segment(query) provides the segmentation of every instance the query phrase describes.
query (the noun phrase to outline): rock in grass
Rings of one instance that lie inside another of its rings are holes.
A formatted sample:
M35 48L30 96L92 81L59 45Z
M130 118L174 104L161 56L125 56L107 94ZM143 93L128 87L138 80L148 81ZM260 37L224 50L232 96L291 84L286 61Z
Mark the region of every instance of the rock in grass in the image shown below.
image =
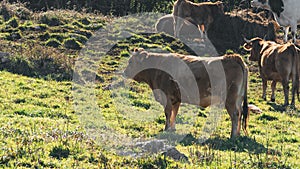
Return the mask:
M184 154L180 152L174 147L168 149L163 153L166 157L167 156L177 161L189 162L188 157Z
M255 114L261 114L262 112L262 110L256 106L252 104L249 104L248 107L249 111L250 111Z
M171 158L177 161L189 162L189 160L187 156L179 151L174 147L166 144L166 140L151 140L149 141L136 143L136 147L137 147L141 148L144 153L156 154L157 153L162 152L163 155Z

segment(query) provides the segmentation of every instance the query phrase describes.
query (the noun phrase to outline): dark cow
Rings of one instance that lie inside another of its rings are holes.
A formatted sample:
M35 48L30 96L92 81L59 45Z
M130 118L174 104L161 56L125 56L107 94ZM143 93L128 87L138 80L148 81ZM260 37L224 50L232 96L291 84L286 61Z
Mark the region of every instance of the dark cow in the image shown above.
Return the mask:
M296 42L297 25L300 21L300 5L299 0L252 0L251 2L251 6L254 7L259 7L272 11L273 14L275 19L281 26L285 27L285 32L284 41L287 42L288 38L289 27L291 27L291 30L293 38L293 42Z
M271 101L275 101L275 91L277 82L282 82L284 93L285 100L284 102L284 106L288 106L289 88L289 79L292 78L292 98L291 105L295 105L295 95L298 90L299 81L298 72L298 56L295 45L291 43L281 45L276 43L272 41L266 41L260 38L254 38L250 40L246 40L246 42L244 45L244 49L251 51L250 55L249 60L258 62L259 69L263 84L263 93L262 97L266 100L266 95L267 81L270 80L272 81L272 86L271 84L272 90Z
M220 1L218 1L214 3L210 2L196 3L191 2L187 0L177 0L174 4L173 8L174 22L174 36L177 37L179 36L179 32L181 29L183 25L183 20L186 20L193 24L197 26L203 38L203 33L205 33L209 27L212 22L217 18L224 15L223 7L223 3Z
M178 110L181 103L187 103L207 107L211 105L217 105L222 102L230 116L232 124L231 133L231 137L235 137L240 135L241 121L244 132L247 136L248 107L247 94L248 69L239 55L226 55L221 57L205 58L183 55L172 53L152 53L145 51L142 48L134 51L124 72L125 76L139 82L144 82L148 84L152 90L155 98L160 104L164 106L164 110L166 118L165 130L175 130L175 121ZM219 90L222 92L214 92L214 90ZM192 89L194 85L196 88Z

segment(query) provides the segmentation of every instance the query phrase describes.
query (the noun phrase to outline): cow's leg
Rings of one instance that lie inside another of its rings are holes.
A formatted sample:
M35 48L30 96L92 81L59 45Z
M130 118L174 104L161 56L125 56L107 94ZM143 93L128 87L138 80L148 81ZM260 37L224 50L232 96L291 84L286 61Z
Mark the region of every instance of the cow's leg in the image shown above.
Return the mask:
M231 130L231 138L232 138L236 137L240 135L240 130L241 126L240 122L241 118L241 112L237 106L235 102L235 101L232 100L231 102L226 104L226 108L228 113L229 113L231 120L232 127ZM231 96L234 97L236 96Z
M291 32L293 39L293 43L297 42L296 41L297 25L297 23L293 23L292 25L291 23Z
M284 42L287 42L288 41L288 37L289 27L285 27L284 40Z
M165 131L169 130L170 128L170 120L172 112L172 105L170 101L168 100L164 110L166 119L165 126Z
M177 16L174 16L174 35L177 39L179 37L179 33L182 28L183 24L183 19Z
M172 112L170 120L170 130L175 131L176 130L175 126L176 122L176 118L180 104L181 103L175 103L177 104L173 104L172 107Z
M266 99L266 94L267 84L267 80L263 79L262 78L263 87L262 85L263 89L263 93L262 97L265 101Z
M297 92L299 83L299 80L298 75L297 77L294 73L293 75L292 84L292 98L291 105L294 106L295 104L295 96ZM295 71L297 71L296 69Z
M198 29L200 33L201 39L205 39L205 28L204 24L200 24L202 25L198 25Z
M283 104L284 107L288 105L289 91L289 87L288 82L289 84L289 79L283 79L282 82L282 84L284 92L284 96L285 100L284 101L284 106Z
M275 94L276 86L277 82L274 80L273 79L271 86L272 90L271 99L272 102L275 102Z

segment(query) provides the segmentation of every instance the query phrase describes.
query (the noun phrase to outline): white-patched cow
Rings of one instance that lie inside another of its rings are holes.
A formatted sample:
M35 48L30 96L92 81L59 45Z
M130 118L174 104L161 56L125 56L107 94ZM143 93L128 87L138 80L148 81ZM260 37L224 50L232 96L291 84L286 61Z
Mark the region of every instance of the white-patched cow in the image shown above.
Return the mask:
M147 83L153 91L156 100L165 107L165 115L166 117L165 130L175 130L175 121L178 110L181 103L186 103L198 105L205 107L223 102L231 119L232 124L231 133L231 138L240 135L241 122L244 131L247 135L247 123L249 115L247 97L247 89L248 69L242 59L239 55L227 55L219 57L208 58L204 59L200 57L191 56L172 53L152 53L145 51L142 49L136 49L129 60L128 65L124 72L125 76L139 82ZM214 93L214 89L222 91ZM196 86L195 90L193 90L193 86ZM214 72L211 74L207 73L209 72ZM224 71L223 76L221 71Z
M286 42L288 41L288 37L289 27L291 27L291 31L293 38L293 42L296 42L297 25L300 23L300 1L298 0L252 0L251 2L251 6L254 7L259 7L272 11L273 14L275 19L279 24L281 26L285 27L285 31L284 40Z

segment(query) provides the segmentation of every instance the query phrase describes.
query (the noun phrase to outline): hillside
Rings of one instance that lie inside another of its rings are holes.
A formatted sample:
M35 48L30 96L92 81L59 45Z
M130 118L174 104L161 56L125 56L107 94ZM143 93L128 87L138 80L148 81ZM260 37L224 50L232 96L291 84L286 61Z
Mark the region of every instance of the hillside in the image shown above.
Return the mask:
M195 106L183 105L180 109L177 120L177 131L173 133L163 132L165 120L163 109L154 99L151 91L147 85L134 82L123 78L120 74L127 63L132 48L141 47L151 51L172 52L187 54L195 54L193 45L181 42L168 35L153 32L155 22L162 14L131 15L132 17L111 17L90 13L71 10L49 10L45 12L30 10L20 3L14 4L4 3L0 9L0 47L1 51L0 76L0 128L0 167L7 168L295 168L299 167L300 130L299 102L296 102L296 109L288 107L285 111L281 105L284 99L281 85L277 86L276 102L265 101L260 97L262 93L261 81L255 63L246 61L248 56L245 51L241 52L250 69L248 98L250 104L254 104L263 110L263 114L250 114L249 130L250 135L233 140L229 139L231 123L226 110L218 112L220 117L215 129L204 142L198 142L203 133L203 128L211 118L210 108L204 109ZM173 155L157 147L167 146L162 140L177 150ZM173 157L179 153L187 157L178 161ZM209 51L214 52L213 46L207 45ZM270 98L270 86L266 97ZM156 151L144 151L150 148Z

